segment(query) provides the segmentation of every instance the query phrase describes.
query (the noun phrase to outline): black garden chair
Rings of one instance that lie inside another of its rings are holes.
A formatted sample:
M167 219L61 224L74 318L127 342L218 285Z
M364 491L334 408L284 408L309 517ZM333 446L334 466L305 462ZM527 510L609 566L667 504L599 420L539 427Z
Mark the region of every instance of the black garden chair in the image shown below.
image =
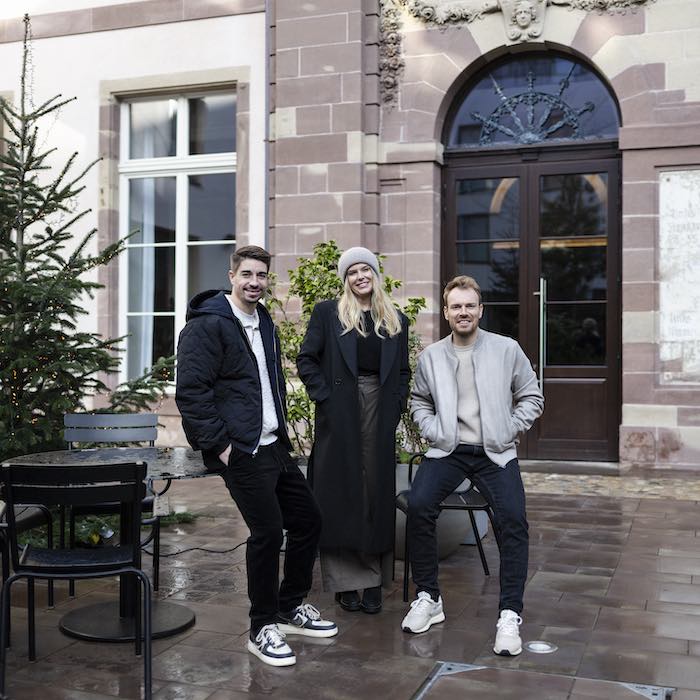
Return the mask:
M130 463L110 465L32 466L4 463L0 472L7 505L7 534L14 573L3 583L0 599L0 640L9 640L7 633L10 617L10 588L18 579L27 578L28 634L29 660L36 660L34 588L34 579L86 579L131 574L140 581L141 586L136 586L137 612L135 619L135 654L144 656L144 690L146 700L151 699L151 582L141 568L139 540L142 503L145 493L146 464ZM68 508L106 503L118 503L121 516L120 545L75 549L30 544L22 546L18 543L19 528L15 514L23 506ZM7 699L5 683L6 644L0 645L0 698ZM139 598L143 606L143 622L139 609Z
M490 574L474 513L476 511L484 511L488 516L493 532L496 533L493 517L493 513L488 503L470 481L468 488L456 490L442 501L439 507L440 511L448 511L453 510L464 511L468 513L485 576ZM408 532L408 519L406 518L404 537L404 559L403 600L408 603L408 597L410 566ZM398 493L396 497L396 508L407 515L408 511L408 497L411 489L406 489ZM408 467L408 483L412 482L414 465L422 459L422 453L416 453L411 456Z
M124 414L102 413L78 413L64 415L64 437L70 450L83 445L112 445L141 443L150 446L154 446L157 435L158 415L153 413L128 413ZM151 525L151 531L141 543L142 548L153 543L153 561L152 574L154 591L159 590L160 552L160 517L153 515L154 494L147 494L143 503L143 512L152 514L141 522L145 525ZM91 515L114 514L118 512L118 504L105 504L74 507L69 514L69 546L74 546L76 518ZM69 595L74 596L74 581L69 581Z

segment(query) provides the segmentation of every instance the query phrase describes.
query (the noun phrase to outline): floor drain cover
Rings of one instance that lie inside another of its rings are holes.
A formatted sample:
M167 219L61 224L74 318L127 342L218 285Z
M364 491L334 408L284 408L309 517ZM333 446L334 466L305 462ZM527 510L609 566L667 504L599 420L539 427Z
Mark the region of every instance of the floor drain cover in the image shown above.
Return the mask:
M558 646L546 641L536 640L527 642L524 646L526 650L533 653L542 654L547 654L552 653L558 650Z
M429 700L448 697L468 697L472 696L514 698L521 700L548 698L552 700L566 700L572 697L604 698L608 700L637 700L644 698L651 700L671 700L674 688L569 676L560 674L521 669L448 662L436 662L428 676L410 700ZM540 644L550 644L546 642L536 642Z

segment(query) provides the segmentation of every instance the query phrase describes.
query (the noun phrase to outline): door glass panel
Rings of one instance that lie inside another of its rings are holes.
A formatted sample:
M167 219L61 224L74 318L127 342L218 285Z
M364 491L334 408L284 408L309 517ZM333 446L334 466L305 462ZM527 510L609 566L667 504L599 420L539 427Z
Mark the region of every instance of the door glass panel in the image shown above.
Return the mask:
M607 236L607 198L608 186L606 173L546 175L540 178L540 237Z
M539 205L540 225L540 273L547 283L546 314L546 365L604 365L606 358L607 245L608 182L606 173L572 173L541 176Z
M547 365L604 365L606 360L605 350L606 340L605 336L607 307L606 303L574 304L548 303L547 308L546 361Z
M508 239L519 239L519 180L515 178L487 178L481 179L457 180L456 187L457 234L457 241Z
M540 240L541 260L541 274L547 281L547 296L550 301L584 300L606 300L606 267L607 237L596 237L584 239L544 239Z
M519 336L519 304L497 304L486 304L480 325L485 329L517 339Z
M483 302L505 301L518 302L519 266L519 245L517 241L507 242L457 244L457 275L470 275L478 282L481 288Z

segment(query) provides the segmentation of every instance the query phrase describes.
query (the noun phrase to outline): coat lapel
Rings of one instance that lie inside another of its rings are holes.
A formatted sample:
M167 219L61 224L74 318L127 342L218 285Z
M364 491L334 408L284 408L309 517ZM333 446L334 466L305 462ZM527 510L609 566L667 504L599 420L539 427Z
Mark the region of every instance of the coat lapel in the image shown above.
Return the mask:
M343 334L343 329L336 315L335 323L336 329L336 335L342 356L352 375L356 377L358 375L357 362L357 340L353 332Z
M392 337L385 337L381 344L380 371L380 385L384 384L389 375L396 356L399 334Z

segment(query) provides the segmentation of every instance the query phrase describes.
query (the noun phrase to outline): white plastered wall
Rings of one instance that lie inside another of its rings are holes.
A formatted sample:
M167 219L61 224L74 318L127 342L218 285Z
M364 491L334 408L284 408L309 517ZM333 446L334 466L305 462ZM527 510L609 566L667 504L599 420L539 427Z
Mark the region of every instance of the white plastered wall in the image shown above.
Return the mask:
M248 67L250 89L250 133L248 174L250 243L265 245L264 189L265 167L265 21L263 13L258 13L66 36L35 40L32 46L33 76L31 82L36 105L57 93L78 99L63 107L57 117L51 115L44 120L45 130L40 140L45 146L58 148L52 162L61 166L73 152L77 152L76 173L97 157L99 138L100 84L109 81L126 82L164 74L203 73L236 67ZM85 188L76 204L77 210L92 209L75 230L76 237L97 226L98 209L117 205L99 200L99 167L94 167L84 180ZM13 93L18 99L22 48L21 43L0 44L0 93ZM85 303L89 313L81 319L81 330L96 332L98 315L95 311L95 302L88 299Z

